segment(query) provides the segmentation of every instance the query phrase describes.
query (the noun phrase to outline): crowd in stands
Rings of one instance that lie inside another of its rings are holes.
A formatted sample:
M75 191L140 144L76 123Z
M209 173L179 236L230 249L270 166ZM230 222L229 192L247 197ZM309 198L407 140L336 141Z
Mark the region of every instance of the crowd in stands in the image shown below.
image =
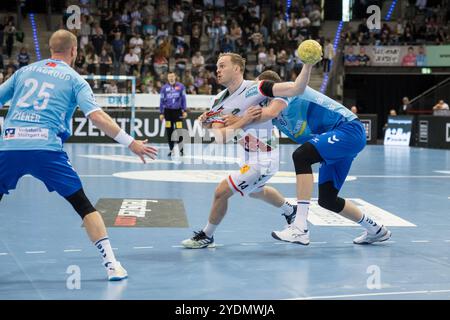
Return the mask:
M10 78L17 69L30 63L30 56L26 48L22 45L24 40L24 33L21 31L16 29L14 16L5 15L0 21L0 84ZM20 47L16 56L13 56L13 49L15 45Z
M449 13L449 0L435 1L417 0L415 4L409 2L404 18L390 23L384 22L380 29L369 30L366 19L363 19L356 30L348 29L342 33L342 38L344 45L375 45L379 46L398 45L444 45L450 43L450 39L448 27Z
M187 1L170 3L165 1L159 1L157 6L155 1L119 0L100 0L92 7L94 0L68 1L72 4L82 5L81 29L76 31L79 41L79 51L75 66L77 71L82 74L123 74L136 76L138 92L149 93L157 93L166 80L167 73L170 69L176 72L179 81L185 84L188 94L215 94L221 90L215 75L215 64L219 52L236 52L247 58L253 57L253 68L248 70L246 77L253 78L263 71L269 69L279 72L283 79L291 79L297 75L301 68L301 63L295 54L298 44L305 38L318 38L321 24L321 8L316 0L304 0L292 1L289 15L285 16L285 1L275 1L263 6L255 1L227 1L226 8L223 1ZM110 89L94 82L94 88L98 91L115 91L114 87ZM61 20L64 27L67 16ZM268 15L273 13L273 19L269 19Z

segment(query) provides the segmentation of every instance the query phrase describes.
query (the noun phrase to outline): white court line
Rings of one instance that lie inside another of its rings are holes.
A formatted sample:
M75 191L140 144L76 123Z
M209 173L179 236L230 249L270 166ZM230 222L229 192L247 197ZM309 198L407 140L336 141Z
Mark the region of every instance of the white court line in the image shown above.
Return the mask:
M246 246L256 246L260 244L256 243L241 243L241 245Z
M435 175L409 175L411 176L405 175L355 175L355 177L360 178L408 178L439 178L448 179L450 178L450 174L449 176Z
M0 256L8 255L8 253L0 253Z
M172 248L182 248L185 246L179 245L172 245Z
M450 240L445 240L445 242L450 242Z
M396 243L396 241L388 240L386 241L382 241L385 243Z
M392 292L387 292L371 293L353 294L345 295L323 296L300 297L299 298L285 299L288 300L302 300L325 299L337 299L341 298L364 297L373 296L394 295L398 295L419 294L442 293L450 293L450 290L424 290L420 291L414 291Z
M83 250L79 249L66 249L62 251L66 252L80 252Z
M428 243L431 241L427 240L413 240L410 242L417 243Z
M288 242L275 242L272 244L277 245L286 245L291 243Z
M310 242L310 244L326 244L329 242Z
M95 178L110 177L115 177L111 174L109 175L79 175L80 177L89 178Z
M345 241L342 243L347 244L353 244L353 242L351 241Z
M142 246L138 247L133 247L133 249L151 249L154 247L152 246Z
M27 251L24 253L29 254L43 254L47 252L45 251Z
M397 178L395 179L404 178L406 179L411 178L419 178L417 179L424 178L431 178L446 179L450 179L450 176L436 176L428 175L430 176L425 175L421 176L397 176L377 175L358 175L354 177L361 178ZM114 177L116 176L110 175L79 175L80 177L89 178L103 178ZM32 177L30 176L23 176L26 177ZM450 199L450 197L447 198Z
M113 251L114 249L114 251L119 249L117 248L112 248Z

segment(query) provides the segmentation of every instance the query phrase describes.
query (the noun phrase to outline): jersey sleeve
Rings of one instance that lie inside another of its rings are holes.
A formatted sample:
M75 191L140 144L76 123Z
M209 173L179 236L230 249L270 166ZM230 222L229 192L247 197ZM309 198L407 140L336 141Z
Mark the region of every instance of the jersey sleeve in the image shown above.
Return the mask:
M86 117L90 114L95 111L101 110L100 106L99 106L95 100L94 94L91 88L87 82L83 79L80 80L75 87L75 92L76 102L80 109L82 110Z
M289 102L287 97L275 97L271 100L276 100L283 101L286 105L287 106Z
M15 72L7 81L0 85L0 108L2 108L5 103L12 99L13 95L14 95L15 81L16 76L17 72Z

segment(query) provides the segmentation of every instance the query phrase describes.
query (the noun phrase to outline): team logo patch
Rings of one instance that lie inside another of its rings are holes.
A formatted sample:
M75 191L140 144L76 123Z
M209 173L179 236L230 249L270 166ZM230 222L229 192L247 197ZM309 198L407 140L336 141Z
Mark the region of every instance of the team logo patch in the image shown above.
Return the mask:
M53 62L50 62L46 63L46 66L52 67L56 67L57 65L57 64Z
M240 173L243 174L244 174L249 171L250 167L251 166L245 165L242 167L241 166Z

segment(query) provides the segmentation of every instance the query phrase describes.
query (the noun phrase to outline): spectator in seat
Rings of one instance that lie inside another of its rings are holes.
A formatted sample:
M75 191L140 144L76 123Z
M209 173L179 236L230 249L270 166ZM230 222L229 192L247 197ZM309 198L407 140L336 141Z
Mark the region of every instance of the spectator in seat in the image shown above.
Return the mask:
M445 100L439 100L437 104L434 107L433 105L433 110L449 110L449 106L448 104L443 101Z
M370 58L366 53L366 51L364 46L360 46L359 50L359 54L357 57L358 65L361 66L369 66L370 64Z

